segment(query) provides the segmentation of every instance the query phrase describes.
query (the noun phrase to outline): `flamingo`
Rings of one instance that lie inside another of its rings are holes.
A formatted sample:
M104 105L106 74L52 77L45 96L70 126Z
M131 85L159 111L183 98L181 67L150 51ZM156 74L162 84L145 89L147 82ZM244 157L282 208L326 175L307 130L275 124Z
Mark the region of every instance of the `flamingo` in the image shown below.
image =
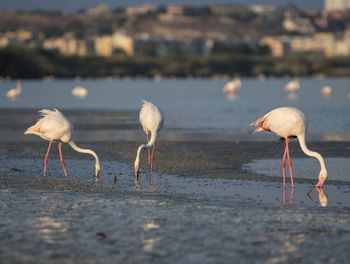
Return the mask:
M300 88L300 84L298 80L296 79L295 79L291 81L286 84L284 88L285 90L286 91L292 93L296 93Z
M150 102L146 101L147 100L142 100L143 104L140 111L139 115L139 119L147 138L147 144L143 144L138 147L137 152L136 158L134 163L134 167L135 177L139 177L140 154L142 149L148 149L148 162L152 171L153 164L155 144L158 131L160 131L162 127L164 122L164 118L163 114L159 109L159 108ZM149 141L149 132L151 136ZM149 152L152 147L152 153Z
M60 162L65 176L67 176L67 172L63 158L62 153L62 143L66 143L70 145L75 151L92 155L95 159L95 176L98 177L100 170L100 164L99 159L96 153L89 149L84 149L77 146L72 139L71 136L73 129L71 122L58 110L54 108L54 110L44 109L40 110L39 112L41 116L37 122L32 126L27 129L24 134L33 134L38 136L45 140L49 141L48 149L47 150L44 161L44 176L46 176L46 172L48 157L51 145L53 141L58 141L58 147L60 158Z
M16 83L16 87L11 89L7 91L6 96L7 98L11 100L15 100L21 93L22 91L22 87L21 82L19 79Z
M88 93L88 90L85 88L81 86L76 86L78 87L73 88L71 92L72 95L78 97L82 99L86 97Z
M234 93L238 91L241 87L242 83L241 85L241 80L238 78L235 79L230 81L225 84L223 88L223 92L226 93Z
M333 88L330 86L324 86L321 90L321 95L325 97L327 97L331 96L332 92L333 92Z
M305 116L302 111L296 108L292 107L281 107L275 109L254 121L250 124L257 126L254 132L264 131L262 130L270 131L274 133L280 137L285 141L285 148L282 160L283 184L285 189L285 161L287 158L288 164L289 172L291 180L291 186L294 187L294 184L292 170L292 166L290 157L288 144L290 139L297 137L301 148L303 152L307 155L315 158L319 161L320 165L320 171L318 181L316 185L317 188L321 188L327 179L327 171L323 157L319 153L309 150L305 142L305 137L307 126L307 121Z
M226 83L223 88L223 92L228 100L235 100L237 97L237 93L238 91L241 87L241 82L239 78L237 78L233 80Z

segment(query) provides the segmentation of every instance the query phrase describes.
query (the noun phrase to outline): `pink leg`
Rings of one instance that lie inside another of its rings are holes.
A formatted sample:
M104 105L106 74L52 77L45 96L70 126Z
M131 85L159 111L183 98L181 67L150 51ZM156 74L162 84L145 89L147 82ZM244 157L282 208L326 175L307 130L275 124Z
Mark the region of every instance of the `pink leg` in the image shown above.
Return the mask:
M52 141L50 141L48 147L44 160L44 176L46 176L47 166L48 159L49 153L51 147Z
M286 182L285 177L286 179L285 172L285 163L287 152L287 145L286 145L282 159L281 166L282 164L282 168L283 184L283 188L286 188Z
M154 144L152 150L151 156L150 161L151 159L151 172L153 169L153 163L154 157L155 143Z
M151 167L151 156L150 149L147 149L148 153L148 163ZM148 132L147 134L146 132L147 144L149 141Z
M294 183L292 169L292 165L290 157L289 149L288 144L289 143L287 140L287 157L289 172L291 180L291 187L294 188Z
M294 189L292 186L290 191L291 193L290 194L290 198L289 203L292 204L293 204L294 198Z
M62 151L62 144L60 141L58 144L59 153L60 157L60 161L62 168L64 172L64 174L67 178L67 172L63 158Z
M153 192L154 190L153 179L153 175L152 171L149 171L148 176L148 190L149 192Z

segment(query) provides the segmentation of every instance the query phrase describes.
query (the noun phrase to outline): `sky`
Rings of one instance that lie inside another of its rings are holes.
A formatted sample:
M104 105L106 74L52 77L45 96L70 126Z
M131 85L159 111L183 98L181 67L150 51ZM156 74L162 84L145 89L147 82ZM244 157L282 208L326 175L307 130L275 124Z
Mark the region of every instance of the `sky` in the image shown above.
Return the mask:
M288 3L293 3L302 8L321 9L323 6L323 0L246 0L187 0L138 0L107 0L103 1L99 0L0 0L0 10L28 10L40 8L46 10L62 10L72 12L82 9L88 9L104 2L111 9L118 7L136 6L146 3L151 3L155 5L164 5L172 3L177 4L199 5L212 4L242 3L251 4L273 4L284 5Z

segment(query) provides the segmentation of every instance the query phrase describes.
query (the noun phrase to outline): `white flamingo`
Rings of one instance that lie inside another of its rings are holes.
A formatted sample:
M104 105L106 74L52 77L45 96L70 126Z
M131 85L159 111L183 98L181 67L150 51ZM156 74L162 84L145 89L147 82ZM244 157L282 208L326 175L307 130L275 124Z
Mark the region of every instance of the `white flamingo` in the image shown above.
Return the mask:
M289 171L291 179L291 186L294 187L294 184L292 172L292 166L290 157L288 144L290 139L296 137L298 138L300 146L303 152L307 155L315 158L319 160L320 166L320 170L318 182L315 187L321 187L325 182L327 178L327 171L323 157L319 153L309 150L305 142L305 135L307 127L307 121L305 115L299 109L291 107L280 107L282 108L277 108L266 114L250 124L253 125L258 126L254 132L264 131L262 130L270 131L274 133L285 140L285 148L282 160L283 184L285 188L285 161L287 158Z
M78 87L73 88L71 92L72 95L82 99L86 97L88 93L88 90L85 88L81 86L76 86Z
M11 89L7 91L6 96L7 98L11 100L15 100L17 97L21 95L22 89L21 81L19 79L16 83L16 87Z
M285 85L284 89L286 92L295 93L300 89L300 84L298 80L296 79L293 80L289 82Z
M158 107L151 103L145 100L142 100L143 104L140 111L139 115L139 119L147 138L147 144L143 144L138 147L136 158L134 164L134 170L136 178L139 174L140 158L140 154L142 149L148 149L148 162L152 171L153 164L154 152L156 139L158 131L162 128L164 121L164 117L162 113L158 108ZM148 136L149 132L151 134L150 141ZM149 152L152 147L152 153Z
M235 79L230 81L225 84L223 88L223 92L226 93L235 93L239 90L240 90L242 84L240 79L238 78Z
M73 127L71 123L61 112L56 109L52 110L47 109L43 109L39 111L41 116L39 120L32 126L27 129L24 134L33 134L38 136L45 140L49 141L48 149L47 150L44 161L44 176L46 176L47 161L51 145L53 141L58 141L58 147L60 158L60 162L62 166L65 176L67 176L67 172L63 158L62 153L62 143L66 143L70 145L75 151L92 155L96 159L95 168L95 176L98 177L100 170L100 164L99 159L96 153L89 149L84 149L77 146L72 139L71 136L73 129Z
M325 97L330 97L333 91L333 88L330 86L324 86L321 90L321 95Z

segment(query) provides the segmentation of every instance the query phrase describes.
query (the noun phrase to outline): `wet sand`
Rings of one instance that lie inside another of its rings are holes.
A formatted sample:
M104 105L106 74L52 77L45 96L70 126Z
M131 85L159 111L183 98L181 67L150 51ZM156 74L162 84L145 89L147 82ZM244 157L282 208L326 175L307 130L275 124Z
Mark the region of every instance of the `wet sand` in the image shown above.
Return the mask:
M280 158L284 146L275 142L227 141L203 140L199 137L194 141L176 138L172 141L158 140L155 156L155 167L153 175L147 172L146 153L142 156L140 182L134 182L132 167L137 146L141 144L141 140L107 141L77 141L81 146L94 148L102 160L101 180L97 180L92 176L94 161L87 156L73 152L68 146L63 149L70 177L65 178L59 164L57 146L53 147L48 166L48 177L43 177L42 159L47 147L46 142L30 138L26 141L14 142L0 142L0 259L2 263L177 263L228 263L237 262L260 263L321 263L345 263L349 260L350 224L350 182L331 179L337 171L330 172L330 179L322 192L318 192L311 186L317 181L318 165L316 159L310 172L314 173L308 177L296 177L296 189L283 191L279 173L259 173L246 167L251 162L268 158ZM326 158L349 158L349 142L310 142L310 147L324 154ZM292 158L306 158L294 141L291 147ZM10 128L19 133L23 123L21 119ZM92 126L81 127L82 118L76 120L78 132ZM138 130L134 120L125 129ZM124 119L119 124L127 124Z

